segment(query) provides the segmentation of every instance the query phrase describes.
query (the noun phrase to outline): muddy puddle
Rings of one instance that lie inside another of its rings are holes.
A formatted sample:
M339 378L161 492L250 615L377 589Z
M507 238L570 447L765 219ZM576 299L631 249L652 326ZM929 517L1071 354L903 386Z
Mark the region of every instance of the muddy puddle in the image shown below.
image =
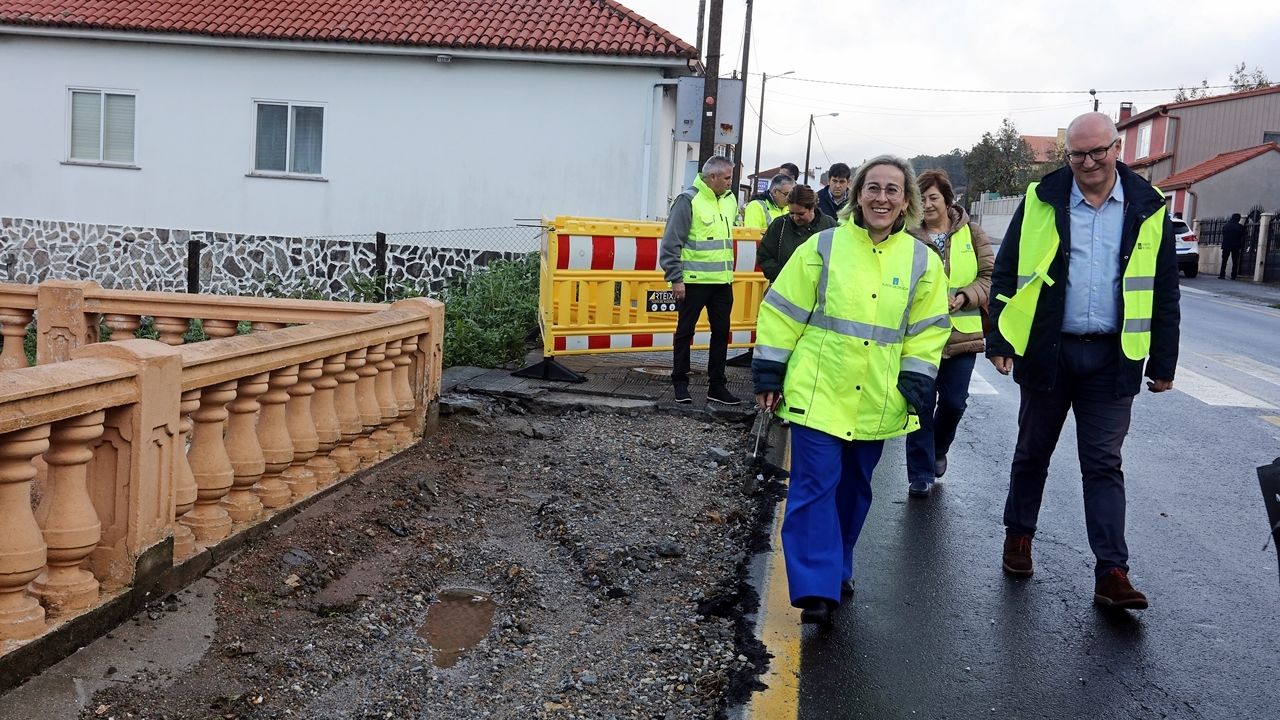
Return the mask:
M418 635L427 640L433 649L433 663L440 668L451 668L465 652L485 638L491 627L497 605L487 592L462 588L442 589L438 594L438 601L428 609L425 623L419 630Z

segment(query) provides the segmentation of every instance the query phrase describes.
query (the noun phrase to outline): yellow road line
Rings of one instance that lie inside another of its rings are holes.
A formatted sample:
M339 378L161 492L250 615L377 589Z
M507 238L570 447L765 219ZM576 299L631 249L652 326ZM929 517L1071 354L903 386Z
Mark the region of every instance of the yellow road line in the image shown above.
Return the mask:
M1275 425L1280 426L1280 416L1268 415L1263 415L1265 416L1260 416L1262 419Z
M747 715L754 720L784 720L797 718L800 663L800 627L795 609L790 605L780 532L786 506L785 500L779 504L772 535L772 549L768 558L762 595L761 624L762 641L772 655L768 670L760 680L769 687L753 696ZM788 439L785 464L789 469L790 447Z

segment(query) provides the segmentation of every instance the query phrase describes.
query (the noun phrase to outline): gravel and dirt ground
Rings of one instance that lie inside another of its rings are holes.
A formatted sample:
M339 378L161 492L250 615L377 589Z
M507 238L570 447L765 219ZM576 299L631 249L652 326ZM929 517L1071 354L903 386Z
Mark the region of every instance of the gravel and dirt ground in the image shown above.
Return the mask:
M84 718L714 718L747 697L767 660L745 619L757 601L744 579L749 554L764 541L779 492L772 483L745 494L753 478L749 426L699 413L642 412L533 414L512 400L453 397L439 432L316 504L220 568L216 604L217 628L202 659L186 671L149 670L97 694L87 705ZM190 588L150 608L152 614L175 610L192 598Z

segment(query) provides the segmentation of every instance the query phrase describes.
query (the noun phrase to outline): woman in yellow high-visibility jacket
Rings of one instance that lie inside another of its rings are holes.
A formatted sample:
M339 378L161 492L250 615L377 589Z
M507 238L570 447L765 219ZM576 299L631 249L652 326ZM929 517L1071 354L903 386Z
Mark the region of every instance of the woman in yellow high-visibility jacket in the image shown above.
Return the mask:
M853 550L871 504L871 478L886 440L920 427L916 412L931 391L944 345L950 333L947 281L938 256L904 230L918 224L921 213L920 194L909 162L887 154L869 160L852 179L853 200L841 213L841 225L809 238L791 257L766 296L760 310L752 369L758 406L773 411L791 423L791 478L782 533L790 596L804 623L828 624L840 598L853 592Z

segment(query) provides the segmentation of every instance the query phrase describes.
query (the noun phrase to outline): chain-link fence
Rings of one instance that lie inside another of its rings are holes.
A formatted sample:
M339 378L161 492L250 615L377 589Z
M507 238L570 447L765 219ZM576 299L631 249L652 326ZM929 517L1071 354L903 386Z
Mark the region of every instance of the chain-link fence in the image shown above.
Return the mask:
M539 225L398 233L386 233L385 270L381 275L386 278L389 293L394 293L401 288L416 288L427 294L435 295L442 291L450 279L483 268L498 259L513 260L540 250L543 228Z

